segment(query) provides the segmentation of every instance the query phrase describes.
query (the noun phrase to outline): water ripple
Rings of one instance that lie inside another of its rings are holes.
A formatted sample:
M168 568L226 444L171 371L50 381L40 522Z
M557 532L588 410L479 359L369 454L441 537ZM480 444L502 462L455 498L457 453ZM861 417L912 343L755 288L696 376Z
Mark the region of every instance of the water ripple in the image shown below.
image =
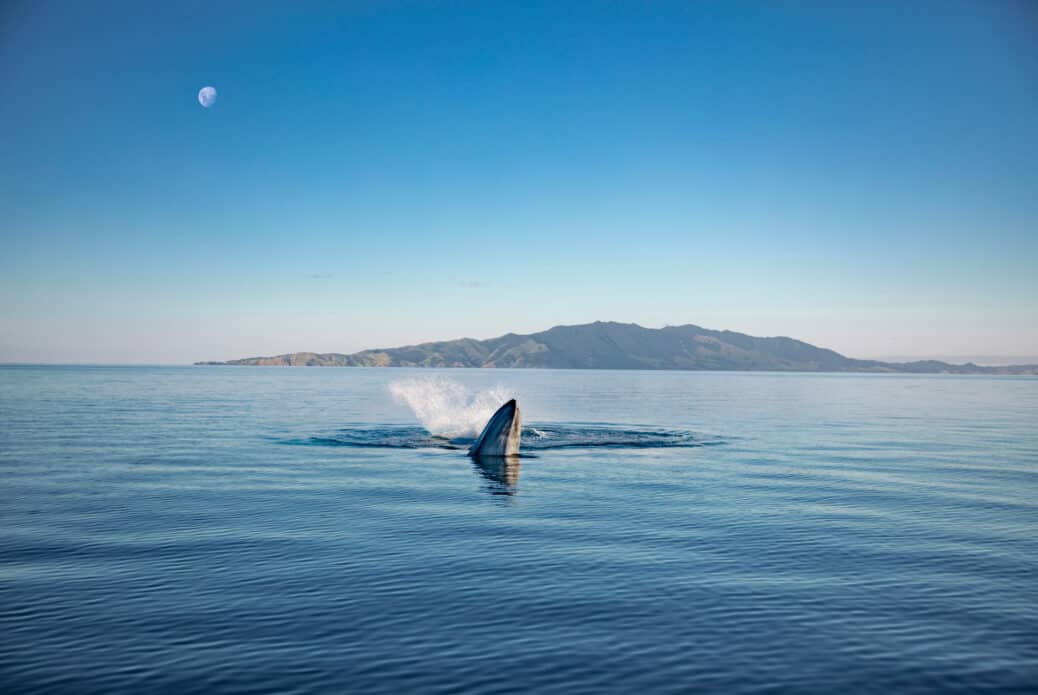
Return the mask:
M635 449L712 446L725 443L722 439L682 430L658 428L635 428L613 425L591 424L540 424L524 427L522 433L522 450L527 451L542 451L558 449L589 449L602 448ZM421 427L389 425L367 426L359 425L343 429L331 435L279 440L282 444L308 446L335 446L364 448L419 449L425 448L455 450L468 449L475 439L468 437L449 438L433 435Z

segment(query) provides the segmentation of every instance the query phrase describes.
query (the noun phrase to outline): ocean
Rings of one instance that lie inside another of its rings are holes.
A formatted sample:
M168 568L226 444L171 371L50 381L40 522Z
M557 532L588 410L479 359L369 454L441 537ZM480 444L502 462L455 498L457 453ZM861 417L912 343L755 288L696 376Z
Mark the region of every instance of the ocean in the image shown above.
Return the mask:
M74 693L559 693L1032 691L1038 687L1038 377L687 372L367 369L348 368L0 366L0 691ZM477 463L465 455L465 444L501 400L516 396L524 418L523 455L518 461Z

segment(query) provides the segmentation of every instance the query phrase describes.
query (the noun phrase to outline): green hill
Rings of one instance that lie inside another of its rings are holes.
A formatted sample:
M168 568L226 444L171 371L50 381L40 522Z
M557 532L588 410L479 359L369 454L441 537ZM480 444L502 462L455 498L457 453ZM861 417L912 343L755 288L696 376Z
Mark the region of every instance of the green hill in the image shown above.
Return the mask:
M393 348L367 350L351 354L302 352L268 357L256 357L220 362L202 362L197 364L305 366L523 368L802 371L1027 374L1038 374L1038 365L984 367L972 364L956 365L935 361L892 363L848 358L836 352L787 337L756 337L729 331L717 331L689 325L650 329L634 324L597 322L590 324L557 327L529 335L508 334L483 341L467 338Z

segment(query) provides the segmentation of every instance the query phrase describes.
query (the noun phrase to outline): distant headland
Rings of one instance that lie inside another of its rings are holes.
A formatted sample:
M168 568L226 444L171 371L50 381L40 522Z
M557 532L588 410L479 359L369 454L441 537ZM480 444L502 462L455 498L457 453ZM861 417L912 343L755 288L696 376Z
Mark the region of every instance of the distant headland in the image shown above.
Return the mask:
M988 374L1038 375L1038 365L981 366L972 363L954 364L933 360L897 363L849 358L836 352L787 337L756 337L736 332L710 330L692 324L655 329L617 322L598 322L582 325L558 326L542 332L525 335L511 333L484 341L467 338L392 348L366 350L350 354L301 352L267 357L253 357L222 362L210 361L195 363L201 365L400 367L699 370Z
M521 367L548 369L676 369L699 370L821 371L989 374L1038 374L1038 364L999 366L983 366L971 363L955 364L933 360L913 362L887 362L853 359L799 340L785 337L762 338L729 331L715 331L691 325L653 329L631 324L598 322L577 326L557 326L549 330L527 335L508 334L486 340L464 338L375 350L366 350L351 355L307 353L248 358L223 362L196 362L205 365L358 367Z

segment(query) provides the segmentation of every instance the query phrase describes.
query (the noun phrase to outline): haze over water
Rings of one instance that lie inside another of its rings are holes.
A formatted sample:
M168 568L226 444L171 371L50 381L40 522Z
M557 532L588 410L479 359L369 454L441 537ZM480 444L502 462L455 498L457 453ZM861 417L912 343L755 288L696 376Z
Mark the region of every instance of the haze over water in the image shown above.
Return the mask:
M696 690L902 691L1027 689L1038 679L1038 378L679 372L443 370L434 375L457 395L431 406L430 371L385 369L0 367L0 688L5 692L446 692L686 692ZM400 395L401 385L434 416L436 408L464 408L490 392L517 396L524 415L526 457L509 467L477 466L458 449L459 418L440 412L452 432L429 432Z

